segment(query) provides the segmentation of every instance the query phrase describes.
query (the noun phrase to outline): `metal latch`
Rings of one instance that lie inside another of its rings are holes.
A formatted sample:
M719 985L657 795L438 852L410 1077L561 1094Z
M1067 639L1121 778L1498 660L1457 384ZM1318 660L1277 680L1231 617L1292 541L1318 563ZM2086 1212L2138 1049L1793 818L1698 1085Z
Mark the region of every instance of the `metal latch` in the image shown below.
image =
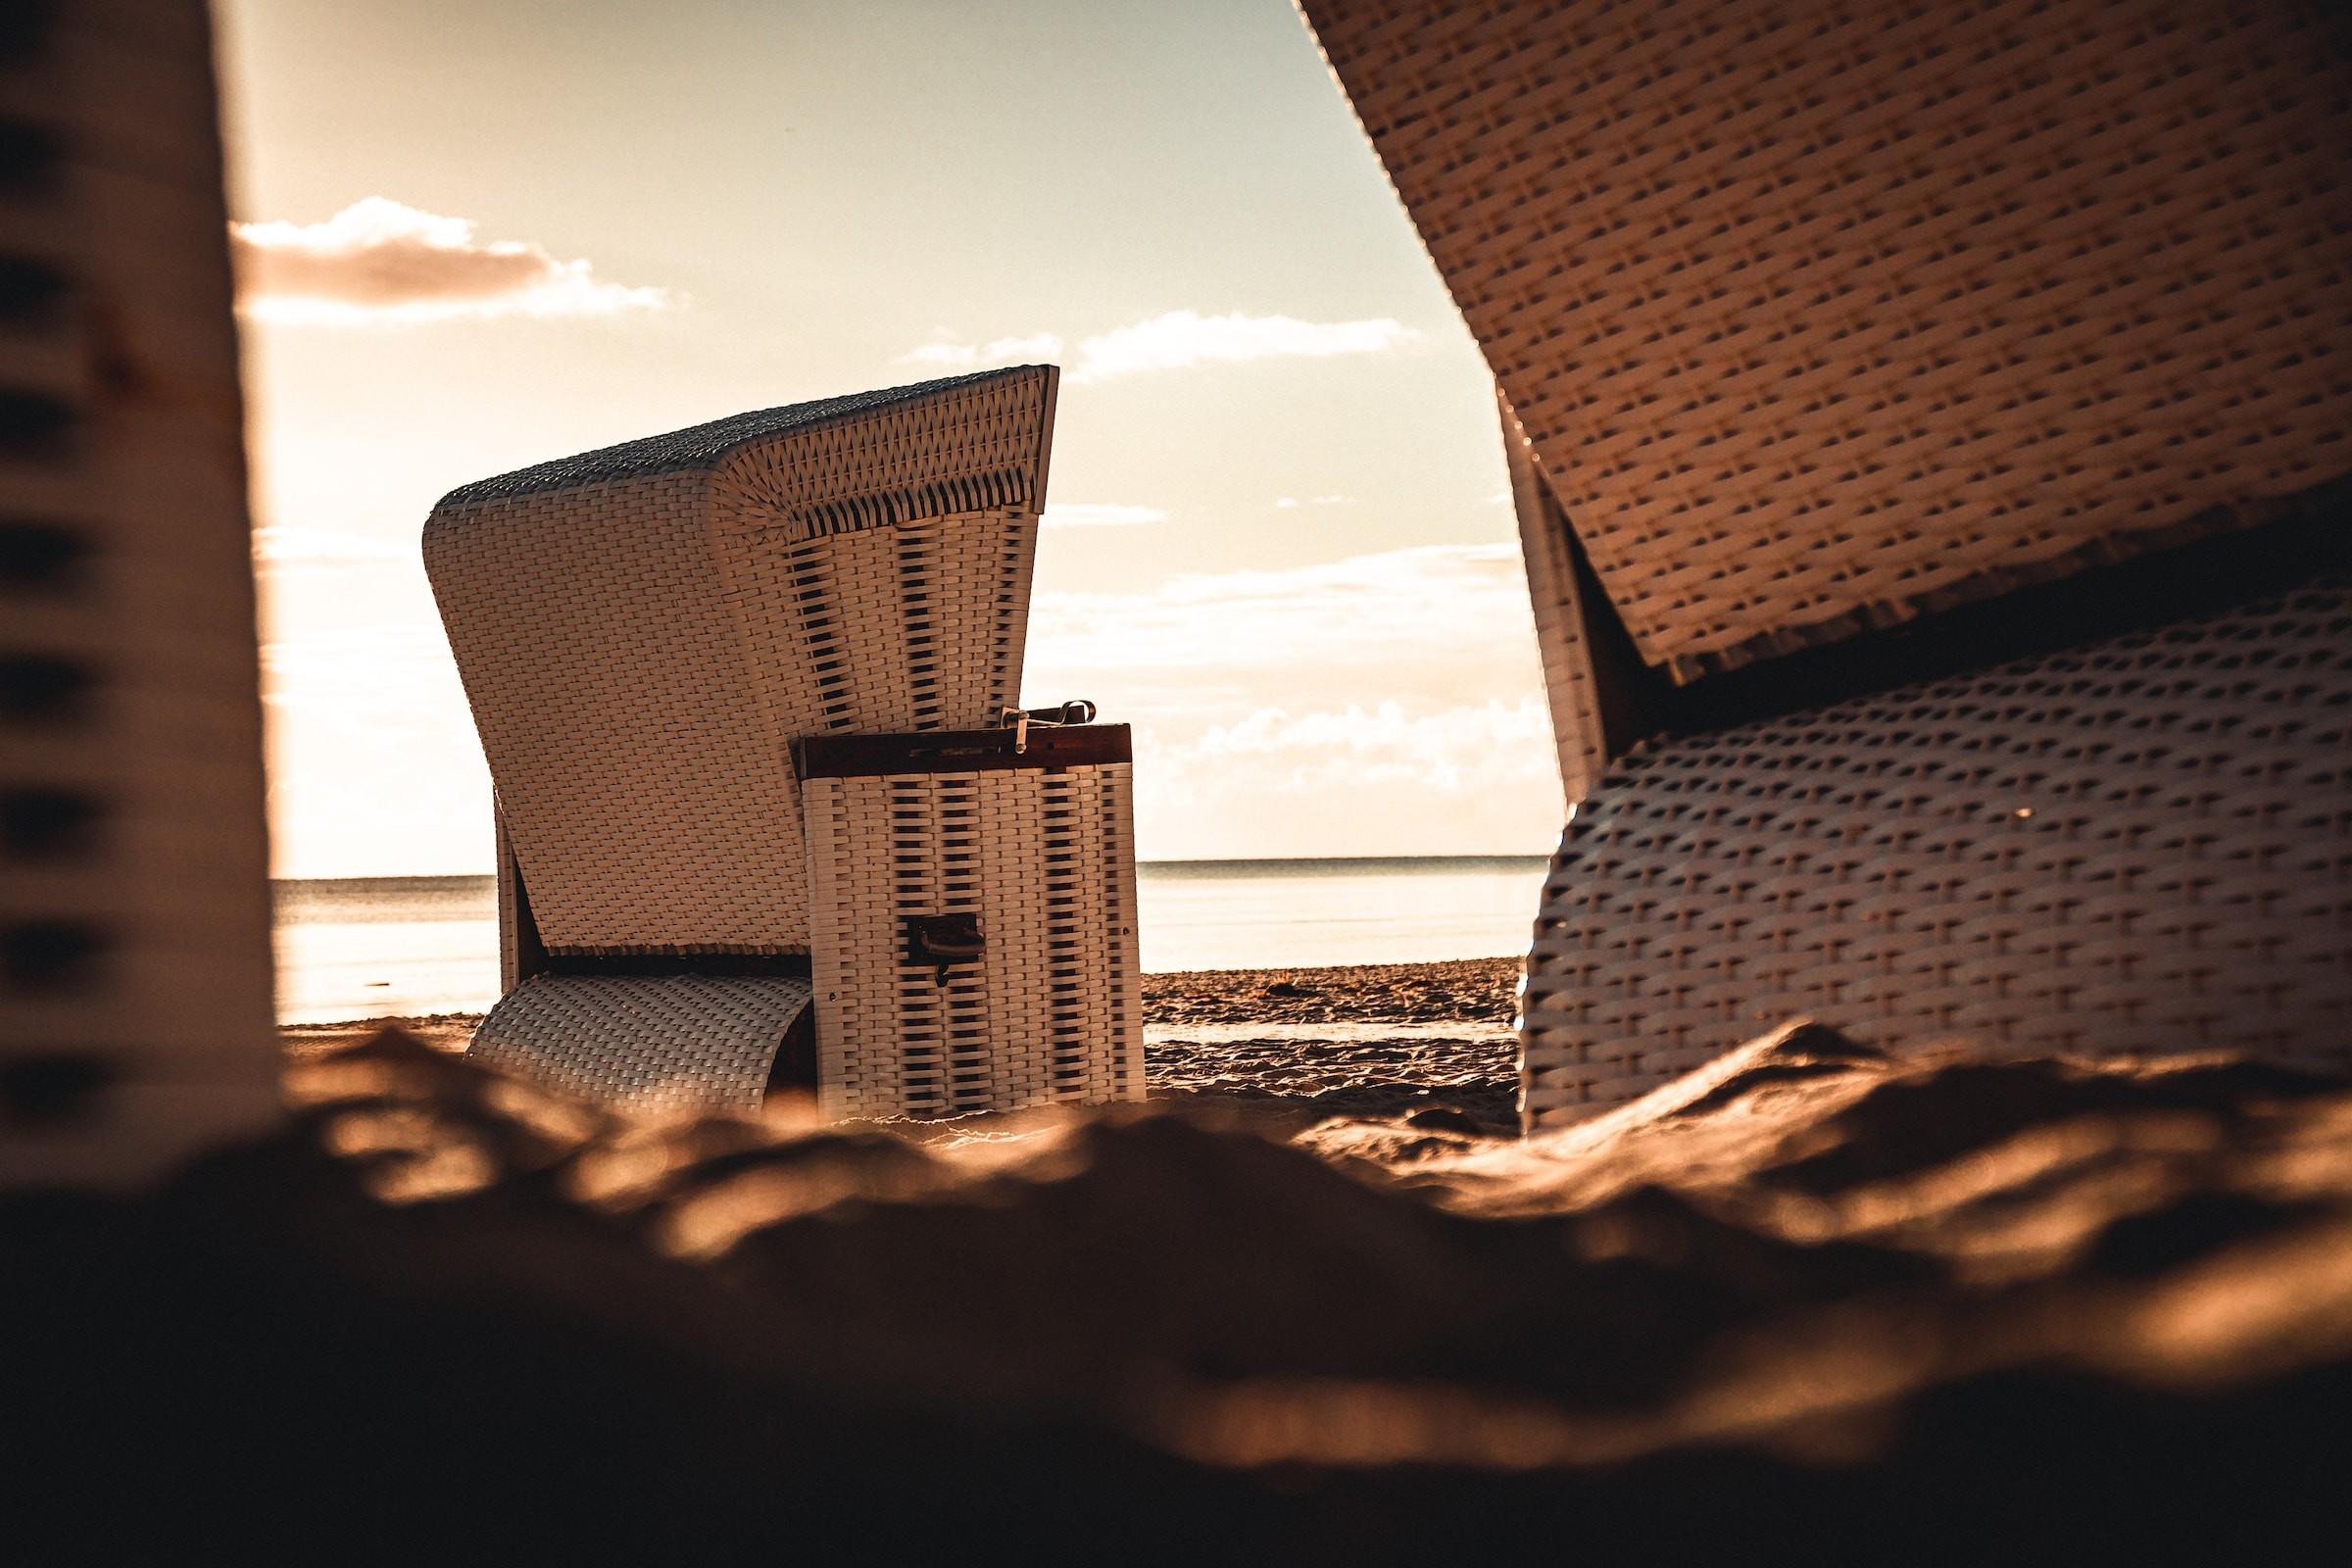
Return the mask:
M1087 700L1073 700L1054 707L1034 709L1004 708L999 712L998 727L1012 730L1014 755L1026 755L1029 727L1067 727L1091 723L1097 714L1096 705Z

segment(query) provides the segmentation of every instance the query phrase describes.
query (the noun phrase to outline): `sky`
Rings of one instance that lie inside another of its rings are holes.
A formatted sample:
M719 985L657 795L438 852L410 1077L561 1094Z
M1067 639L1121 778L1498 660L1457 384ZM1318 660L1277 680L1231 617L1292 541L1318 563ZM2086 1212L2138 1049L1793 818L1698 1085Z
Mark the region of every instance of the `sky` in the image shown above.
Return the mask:
M713 0L219 0L218 12L252 444L275 868L284 877L488 871L489 783L417 557L418 529L437 497L465 480L735 413L1006 362L1064 367L1029 639L1026 701L1087 697L1137 730L1138 847L1146 858L1544 852L1556 839L1562 808L1487 369L1289 0L845 0L829 5Z

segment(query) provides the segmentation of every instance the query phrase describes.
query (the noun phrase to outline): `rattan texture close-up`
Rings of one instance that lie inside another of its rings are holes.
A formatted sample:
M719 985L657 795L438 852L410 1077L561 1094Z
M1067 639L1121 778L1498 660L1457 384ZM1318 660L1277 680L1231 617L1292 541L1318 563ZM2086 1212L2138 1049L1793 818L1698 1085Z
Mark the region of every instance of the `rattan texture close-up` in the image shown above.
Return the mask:
M630 976L542 974L523 981L492 1009L471 1039L469 1059L564 1094L648 1117L713 1112L756 1113L761 1105L780 1046L810 1001L810 984L802 978L693 975Z
M2352 64L2342 14L2321 3L2187 9L2119 0L1984 0L1776 10L1738 0L1300 0L1301 8L1645 661L1685 680L2175 541L2191 518L2226 523L2228 502L2305 491L2352 469L2352 182L2345 151Z
M1094 1102L1143 1098L1142 1026L1130 764L810 778L808 783L820 1107L841 1117L937 1116L1056 1102ZM979 956L939 964L908 954L908 918L970 915L984 945Z
M907 729L983 724L1017 695L1035 534L1049 450L1055 372L1032 366L760 413L547 465L453 491L425 527L424 558L496 784L503 824L542 945L554 955L806 953L808 906L799 795L786 754L793 738L832 728Z
M1572 1121L1642 1093L1792 1015L1809 1015L1894 1047L1950 1039L1996 1051L2143 1055L2225 1048L2340 1071L2352 1066L2352 589L2339 575L2278 598L2087 647L1742 727L1652 745L1620 761L1578 810L1552 862L1523 998L1523 1107L1530 1129Z

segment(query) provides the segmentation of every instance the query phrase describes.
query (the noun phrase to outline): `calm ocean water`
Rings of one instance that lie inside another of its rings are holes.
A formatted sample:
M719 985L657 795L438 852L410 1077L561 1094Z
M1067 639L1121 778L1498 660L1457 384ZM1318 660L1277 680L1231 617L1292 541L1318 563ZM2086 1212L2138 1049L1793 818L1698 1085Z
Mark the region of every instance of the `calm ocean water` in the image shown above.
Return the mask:
M1147 970L1255 968L1495 956L1519 954L1528 942L1544 863L1541 857L1147 862L1138 871L1143 959ZM285 881L275 886L279 1017L287 1023L327 1022L383 1014L415 1015L485 1009L498 994L495 893L489 876Z

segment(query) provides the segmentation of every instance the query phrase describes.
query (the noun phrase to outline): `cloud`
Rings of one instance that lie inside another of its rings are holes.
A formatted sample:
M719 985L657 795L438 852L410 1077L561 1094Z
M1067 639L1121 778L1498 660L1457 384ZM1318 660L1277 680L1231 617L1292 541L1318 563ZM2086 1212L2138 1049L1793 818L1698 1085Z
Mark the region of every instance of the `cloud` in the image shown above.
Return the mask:
M466 698L439 628L426 619L393 624L339 625L265 643L262 656L269 788L273 801L272 861L278 875L417 874L488 870L491 790Z
M1237 313L1213 317L1179 309L1081 339L1068 366L1068 378L1074 382L1094 382L1154 371L1215 364L1237 364L1275 359L1316 359L1391 352L1421 340L1422 334L1390 317L1318 323L1285 316L1252 316ZM903 355L901 362L961 370L1016 363L1061 360L1065 344L1053 332L1002 337L984 343L961 340L944 328L933 340Z
M1060 503L1048 506L1040 518L1043 527L1087 527L1129 526L1165 521L1169 514L1165 510L1153 507L1106 503Z
M1132 592L1038 593L1023 690L1036 704L1082 696L1100 702L1104 719L1136 725L1138 819L1148 857L1477 852L1541 849L1557 832L1562 807L1527 593L1517 551L1507 544L1419 547L1296 566L1179 574Z
M1549 711L1540 695L1522 692L1516 700L1413 708L1395 700L1295 712L1284 707L1263 707L1228 723L1213 725L1189 743L1165 747L1155 757L1160 765L1218 781L1247 780L1249 789L1261 796L1288 794L1309 799L1319 792L1406 783L1446 797L1488 789L1504 777L1548 779L1553 769Z
M333 569L385 561L416 561L418 552L414 544L339 530L302 527L269 526L256 529L253 536L253 554L259 569L270 574L289 569L302 570Z
M1184 705L1216 721L1303 692L1373 703L1392 697L1451 703L1503 690L1534 689L1539 669L1524 575L1516 547L1497 543L1419 547L1286 567L1177 574L1138 592L1040 593L1032 614L1031 668L1074 679L1110 677L1162 706Z
M1385 353L1419 339L1420 333L1390 318L1313 323L1285 316L1256 317L1235 314L1209 318L1187 310L1171 312L1082 340L1071 379L1083 381L1207 364L1234 364L1272 359L1321 358Z
M1307 506L1328 506L1352 504L1352 498L1342 494L1323 494L1304 499L1288 496L1277 498L1273 505L1279 510L1293 510Z
M1055 362L1060 359L1064 345L1057 335L1046 331L1023 337L1002 337L983 344L956 341L952 333L942 327L933 340L901 356L901 363L931 366L952 370L969 369L987 366Z
M430 686L433 698L459 692L454 662L438 628L427 623L374 624L336 627L264 642L260 651L265 699L296 706L314 703L336 705L357 723L372 723L393 713L447 715L421 693ZM455 714L462 719L468 712L460 694Z
M344 324L419 322L511 316L547 317L607 315L664 307L671 299L664 289L632 287L597 280L587 260L561 261L533 242L477 240L471 220L430 214L382 197L368 197L315 224L279 220L230 224L243 314L262 319Z

